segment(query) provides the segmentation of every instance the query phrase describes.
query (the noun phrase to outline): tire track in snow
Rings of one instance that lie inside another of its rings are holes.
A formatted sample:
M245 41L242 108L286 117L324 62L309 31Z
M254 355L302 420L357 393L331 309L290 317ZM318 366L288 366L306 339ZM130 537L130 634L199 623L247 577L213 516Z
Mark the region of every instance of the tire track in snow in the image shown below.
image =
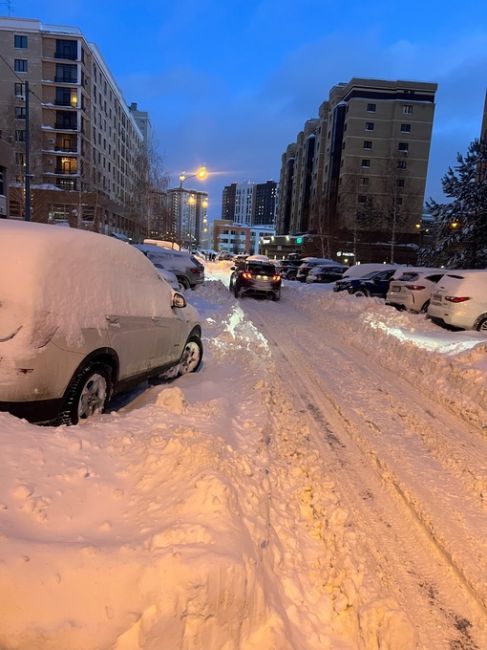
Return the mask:
M413 611L424 648L448 647L436 644L436 635L425 642L431 622L435 622L436 634L445 634L445 622L449 623L445 640L453 648L481 648L486 642L484 612L472 602L472 596L482 601L484 597L479 584L469 575L466 580L465 567L461 565L462 555L453 555L443 548L445 541L418 510L422 502L411 500L408 489L404 490L379 453L367 444L364 435L360 435L360 415L350 410L351 396L329 395L331 386L337 383L341 370L324 372L326 360L316 354L317 349L323 353L323 338L318 339L310 334L302 314L284 304L267 309L255 301L245 301L245 310L254 317L254 323L260 325L268 338L276 343L280 351L275 355L284 373L300 382L302 386L298 390L288 381L288 390L297 397L308 410L315 423L314 440L325 456L332 450L335 456L337 473L345 475L346 482L354 487L354 492L343 491L343 496L372 539L368 546L385 581L408 611ZM383 422L376 423L370 416L366 434L372 436L383 430ZM288 334L290 325L308 340L308 347ZM367 382L369 358L365 364L359 364L363 382ZM392 571L399 572L401 579L398 585L387 575ZM411 536L414 540L414 558L408 550ZM332 354L328 361L335 364L338 356ZM469 598L461 583L472 592ZM423 606L412 606L417 598ZM325 428L326 448L321 432ZM369 495L380 495L381 501L374 499ZM475 645L474 637L479 637L480 645ZM395 385L395 390L400 392L402 387ZM472 631L471 620L476 623ZM371 518L375 524L370 527Z

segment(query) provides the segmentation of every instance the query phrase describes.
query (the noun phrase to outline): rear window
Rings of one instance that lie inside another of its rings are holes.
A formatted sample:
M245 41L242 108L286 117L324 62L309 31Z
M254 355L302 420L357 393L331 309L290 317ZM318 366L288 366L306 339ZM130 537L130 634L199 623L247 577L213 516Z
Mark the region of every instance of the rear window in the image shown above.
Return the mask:
M419 275L417 272L405 272L396 280L403 281L413 281L417 279Z
M252 262L247 265L248 269L258 274L272 275L276 273L275 265Z

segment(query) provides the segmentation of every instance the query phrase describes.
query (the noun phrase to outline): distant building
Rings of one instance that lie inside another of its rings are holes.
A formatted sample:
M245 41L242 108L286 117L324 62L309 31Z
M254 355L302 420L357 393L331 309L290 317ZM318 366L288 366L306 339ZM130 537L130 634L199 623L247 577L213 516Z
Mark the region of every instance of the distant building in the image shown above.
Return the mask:
M148 112L139 110L136 102L132 102L129 109L134 118L137 125L143 137L144 146L147 150L149 149L152 137L152 132L150 120Z
M30 163L32 219L36 221L62 222L107 233L119 233L131 237L139 237L146 232L146 197L142 197L140 157L144 149L144 137L117 84L96 46L87 42L80 30L74 27L46 25L37 20L14 18L0 18L0 128L4 139L12 145L14 156L10 180L9 217L24 218L25 194L26 81L29 82Z
M167 189L168 205L168 222L170 225L170 229L165 238L169 240L177 241L190 250L200 247L202 237L202 233L206 234L203 229L208 228L208 219L207 215L208 201L208 193L179 187Z
M222 194L222 204L221 219L233 221L234 220L235 212L236 192L237 184L233 183L229 185L224 187Z
M487 142L487 92L486 92L483 115L480 138L485 142Z
M0 131L0 218L5 218L9 216L9 186L10 174L13 167L13 161L12 148L10 144L3 140Z
M275 220L276 201L277 195L277 182L270 180L265 183L259 183L255 184L254 188L252 212L251 223L252 226L274 226Z
M216 251L225 251L236 254L243 253L249 253L251 248L250 227L239 225L229 220L215 220L213 223L213 249Z
M358 261L383 261L414 262L419 239L416 224L421 221L437 84L406 81L389 81L353 78L349 83L340 83L331 89L328 100L320 106L318 118L307 121L295 142L288 146L281 159L280 192L276 223L277 234L294 236L305 235L303 252L316 252L324 246L328 257L337 257L338 251L347 250Z
M252 218L252 212L254 192L254 184L247 182L249 183L237 184L236 188L235 205L235 210L233 219L235 223L242 225L250 226Z

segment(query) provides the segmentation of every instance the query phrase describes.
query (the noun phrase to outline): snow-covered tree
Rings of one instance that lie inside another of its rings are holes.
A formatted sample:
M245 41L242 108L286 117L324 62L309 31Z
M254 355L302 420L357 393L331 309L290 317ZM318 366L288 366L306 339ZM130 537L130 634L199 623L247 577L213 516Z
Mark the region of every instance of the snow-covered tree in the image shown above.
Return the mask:
M429 251L424 251L422 258L434 264L460 268L487 268L487 142L475 140L470 144L466 155L457 154L457 164L449 169L442 179L443 193L452 200L448 203L439 203L432 199L427 202L427 208L436 221L437 225L436 240Z

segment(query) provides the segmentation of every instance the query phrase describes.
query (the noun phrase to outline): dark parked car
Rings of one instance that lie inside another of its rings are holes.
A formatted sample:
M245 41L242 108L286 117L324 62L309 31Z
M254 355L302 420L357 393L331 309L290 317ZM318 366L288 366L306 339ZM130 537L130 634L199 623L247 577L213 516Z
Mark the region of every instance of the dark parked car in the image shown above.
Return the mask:
M296 279L301 282L306 282L307 276L310 270L314 267L318 265L329 264L335 266L337 265L337 262L324 258L306 257L308 258L303 258L302 262L298 269Z
M264 261L247 259L234 268L230 280L229 289L234 292L235 297L237 298L249 293L269 295L276 301L280 299L281 289L281 277L273 263Z
M302 265L302 260L283 260L280 264L280 271L283 278L287 280L296 280L296 277L298 269Z
M346 289L349 293L358 297L370 296L383 298L385 299L389 288L389 284L396 270L392 269L390 270L378 271L372 272L363 277L350 280Z
M325 264L323 265L319 265L312 267L307 276L306 281L308 283L330 283L340 279L348 267L344 265L335 265Z

